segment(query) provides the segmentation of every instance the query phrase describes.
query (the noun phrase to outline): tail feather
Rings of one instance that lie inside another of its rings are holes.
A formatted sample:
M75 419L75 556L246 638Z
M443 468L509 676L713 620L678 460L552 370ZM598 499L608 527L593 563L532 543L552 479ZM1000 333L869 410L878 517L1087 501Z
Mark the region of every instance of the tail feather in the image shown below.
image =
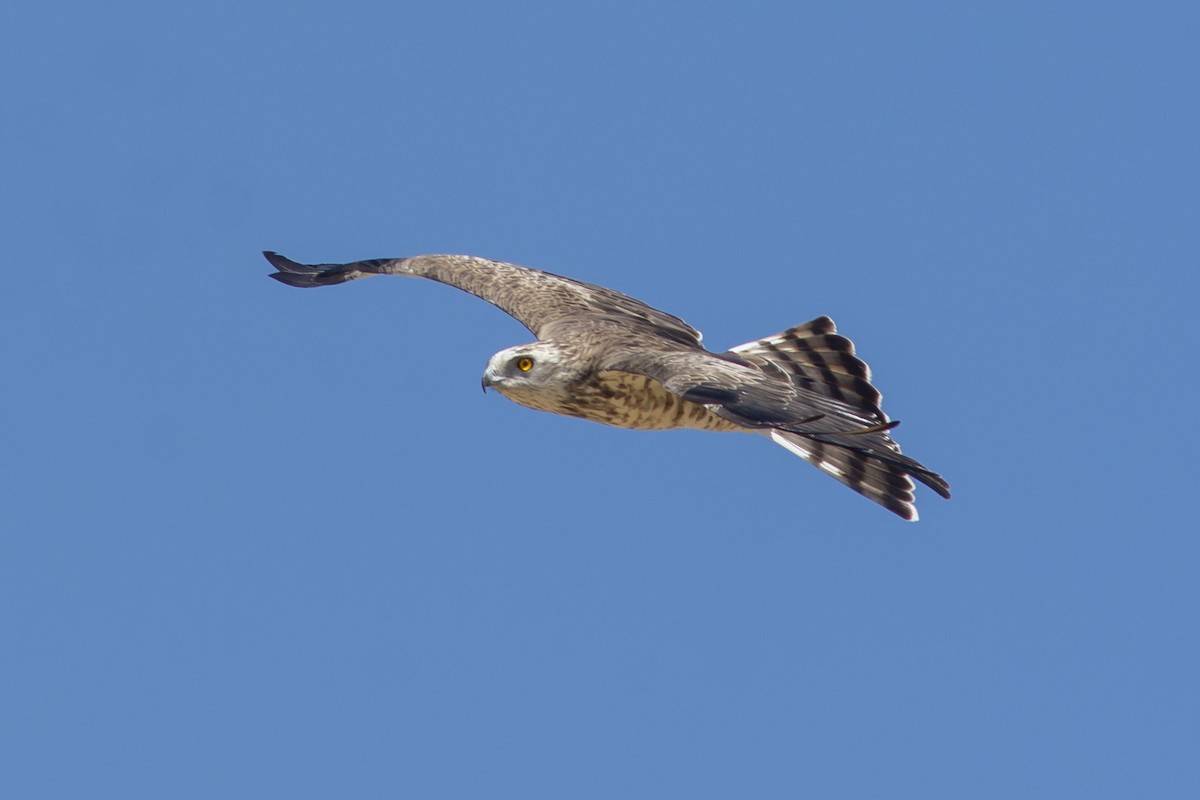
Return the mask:
M860 436L853 434L817 432L786 431L796 432L809 440L841 450L851 452L874 463L879 463L893 470L897 470L914 478L927 486L944 498L949 499L951 495L948 483L938 474L927 468L916 460L902 454L899 445L886 434L871 434Z
M951 495L945 479L903 454L887 432L894 424L881 408L882 394L872 385L870 367L857 356L852 341L838 334L833 320L825 315L771 336L732 348L730 354L790 383L798 389L847 404L867 418L876 420L879 427L854 430L823 430L831 420L817 421L812 430L803 430L807 426L775 428L765 431L771 439L862 495L911 522L919 518L915 504L915 478L946 498Z
M835 322L826 315L774 335L732 348L730 353L757 366L765 372L785 378L795 386L839 401L863 410L881 422L888 420L881 408L882 394L870 383L871 373L867 364L856 356L853 343L847 338L837 334Z
M818 441L790 432L773 429L768 432L771 439L862 495L909 521L916 521L919 517L915 503L915 486L906 469L843 447Z

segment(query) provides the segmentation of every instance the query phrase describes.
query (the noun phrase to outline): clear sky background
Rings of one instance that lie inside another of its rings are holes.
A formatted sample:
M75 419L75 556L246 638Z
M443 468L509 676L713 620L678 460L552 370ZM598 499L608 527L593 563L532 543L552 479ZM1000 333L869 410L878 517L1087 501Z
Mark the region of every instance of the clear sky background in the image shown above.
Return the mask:
M1194 3L252 3L217 0L201 4L40 2L3 5L0 54L0 797L13 798L411 797L415 798L1200 797L1196 321L1200 243L1200 15ZM478 388L489 354L532 337L511 318L475 298L429 282L385 278L305 292L268 280L263 248L312 262L455 251L528 264L618 289L686 318L720 349L829 313L872 365L905 450L951 480L951 503L921 489L922 522L907 525L759 437L625 431L529 411Z

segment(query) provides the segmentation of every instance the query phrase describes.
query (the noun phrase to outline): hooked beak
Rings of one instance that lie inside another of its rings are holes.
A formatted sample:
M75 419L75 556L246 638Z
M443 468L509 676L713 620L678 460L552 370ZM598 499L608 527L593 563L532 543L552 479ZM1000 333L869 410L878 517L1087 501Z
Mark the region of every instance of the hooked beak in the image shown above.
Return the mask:
M481 377L481 388L486 395L488 389L501 385L504 381L504 377L498 373L490 362L485 369Z

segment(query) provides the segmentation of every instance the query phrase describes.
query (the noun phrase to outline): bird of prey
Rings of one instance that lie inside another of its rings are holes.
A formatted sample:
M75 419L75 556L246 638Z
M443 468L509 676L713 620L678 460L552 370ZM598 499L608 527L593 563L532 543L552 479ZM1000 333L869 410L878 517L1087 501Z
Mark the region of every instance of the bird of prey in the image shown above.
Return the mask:
M373 275L397 275L427 278L471 293L513 316L535 335L537 342L506 348L491 357L482 378L483 385L524 406L630 429L659 430L679 428L760 433L905 520L917 520L913 478L949 499L949 486L942 477L902 453L888 432L897 425L881 410L881 393L871 384L869 367L856 356L853 342L837 333L833 320L826 316L720 353L704 349L700 332L678 318L616 291L535 269L466 255L427 255L336 264L300 264L269 250L263 255L278 270L269 277L298 288L331 285Z

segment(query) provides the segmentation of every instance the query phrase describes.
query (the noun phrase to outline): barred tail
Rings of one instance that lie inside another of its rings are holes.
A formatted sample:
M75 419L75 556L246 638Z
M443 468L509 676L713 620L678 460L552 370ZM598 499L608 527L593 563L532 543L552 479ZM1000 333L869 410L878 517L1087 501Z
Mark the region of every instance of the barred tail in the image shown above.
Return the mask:
M881 393L872 385L870 367L857 356L852 341L838 334L834 321L826 315L769 337L733 347L730 352L743 360L751 362L767 373L788 381L797 387L850 405L883 422L888 421L881 408Z
M767 433L773 441L812 464L862 495L909 521L917 521L913 481L904 472L889 468L880 462L874 463L858 454L833 447L784 431L772 430Z
M857 356L853 342L838 334L833 319L823 316L772 336L735 347L729 352L804 391L842 402L868 419L878 421L879 429L854 432L789 430L776 428L766 431L771 439L856 491L907 520L914 521L919 517L914 502L914 478L944 497L950 497L947 481L902 453L886 431L894 426L881 407L882 395L872 383L869 366Z

